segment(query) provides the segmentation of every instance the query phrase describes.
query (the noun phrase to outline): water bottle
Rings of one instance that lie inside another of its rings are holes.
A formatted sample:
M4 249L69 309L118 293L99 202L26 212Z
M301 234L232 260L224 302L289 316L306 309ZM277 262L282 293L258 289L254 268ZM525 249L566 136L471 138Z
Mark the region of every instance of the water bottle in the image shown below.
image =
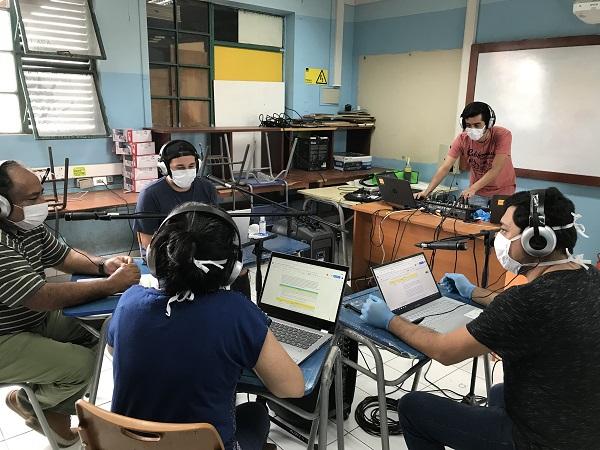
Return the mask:
M259 234L264 235L266 235L266 221L264 216L260 216L259 223Z

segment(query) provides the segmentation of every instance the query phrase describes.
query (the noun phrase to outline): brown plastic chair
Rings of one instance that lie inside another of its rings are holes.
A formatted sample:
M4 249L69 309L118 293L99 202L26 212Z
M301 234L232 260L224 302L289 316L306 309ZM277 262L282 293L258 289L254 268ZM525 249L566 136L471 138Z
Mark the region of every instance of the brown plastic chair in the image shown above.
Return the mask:
M212 425L205 423L178 424L153 422L130 418L107 411L82 400L78 400L75 405L80 424L78 429L82 442L82 449L89 450L186 450L190 449L199 450L223 450L223 443L216 429Z

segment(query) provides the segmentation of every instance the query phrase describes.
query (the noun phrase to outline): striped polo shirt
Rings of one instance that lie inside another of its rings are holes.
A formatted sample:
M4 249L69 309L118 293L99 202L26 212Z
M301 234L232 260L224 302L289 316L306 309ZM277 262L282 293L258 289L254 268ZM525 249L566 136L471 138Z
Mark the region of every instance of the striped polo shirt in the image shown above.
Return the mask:
M11 231L5 223L1 223L0 232L0 335L22 332L30 330L43 322L48 313L44 312L34 311L23 306L23 300L29 295L37 291L46 283L44 269L58 265L64 260L70 250L68 246L57 240L44 225L40 226L28 231L18 229Z

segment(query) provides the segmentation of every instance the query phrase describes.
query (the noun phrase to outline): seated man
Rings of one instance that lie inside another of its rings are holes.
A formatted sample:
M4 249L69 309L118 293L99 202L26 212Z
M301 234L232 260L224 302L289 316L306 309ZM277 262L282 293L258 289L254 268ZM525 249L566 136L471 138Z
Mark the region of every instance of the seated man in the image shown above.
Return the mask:
M74 320L63 316L60 309L121 292L140 280L139 270L129 257L114 257L106 260L69 247L55 238L43 224L48 212L48 206L43 197L43 189L36 175L14 161L0 161L0 279L2 288L0 294L0 383L30 383L59 444L64 447L75 443L79 437L70 430L70 415L75 413L74 403L84 394L92 375L95 358L95 339ZM41 428L24 391L14 391L9 393L6 399L7 406L25 419L28 426L41 433ZM44 269L50 266L65 272L110 276L85 283L68 282L60 283L46 283Z
M209 204L216 206L218 202L217 192L213 184L206 180L197 176L199 168L199 156L194 146L189 142L182 140L174 140L164 144L160 151L159 167L164 176L146 187L140 193L136 207L136 213L162 213L167 215L177 206L183 203L191 201ZM162 219L137 219L134 224L140 244L141 250L143 255L151 240L152 236L160 226ZM240 275L239 279L232 285L232 289L238 290L250 297L250 284L247 271L245 268Z
M408 449L444 449L444 446L459 449L597 449L600 442L600 392L596 384L600 377L600 297L600 272L571 255L582 226L574 221L574 204L553 187L544 191L520 192L510 197L494 244L498 259L504 269L527 276L528 283L510 288L492 298L491 292L472 286L463 276L447 275L441 282L453 287L462 295L488 305L478 317L464 327L446 334L440 334L422 326L415 325L391 313L384 302L368 300L363 307L363 318L372 325L384 328L433 359L448 365L492 351L503 358L505 383L493 387L487 408L473 407L426 393L412 392L399 400L399 415ZM545 226L534 227L545 214Z

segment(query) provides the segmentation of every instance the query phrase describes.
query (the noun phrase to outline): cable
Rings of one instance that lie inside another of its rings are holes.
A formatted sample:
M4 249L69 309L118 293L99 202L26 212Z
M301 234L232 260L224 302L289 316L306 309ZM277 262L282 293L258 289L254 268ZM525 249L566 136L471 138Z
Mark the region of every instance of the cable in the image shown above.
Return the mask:
M368 396L356 406L355 413L355 419L360 428L367 433L373 436L381 436L381 421L379 407L379 401L378 396ZM399 420L390 418L389 412L398 413L398 400L393 399L386 397L386 405L388 410L388 417L386 417L389 435L402 435L402 429Z
M396 260L397 254L399 252L402 241L407 227L411 219L414 214L420 211L419 209L415 209L410 215L409 214L404 222L404 224L403 229L399 239L396 246L396 240L395 238L392 254L392 260ZM396 239L398 234L399 233L396 233ZM400 222L399 225L400 227Z
M129 206L127 200L115 191L108 186L106 182L102 181L102 183L106 188L110 192L117 196L123 203L127 211L127 214L131 214ZM130 219L127 219L127 221L131 231L132 237L130 248L127 256L131 256L135 243L136 238L134 229Z
M75 248L70 246L66 241L65 237L59 232L51 226L46 223L43 224L50 229L59 236L59 237L66 246L71 250L83 256L90 261L90 263L97 267L98 267L98 264L93 261L87 254Z
M474 240L472 250L474 263L475 269L476 280L476 284L479 285L479 277L478 264L476 252L476 247L475 242Z

